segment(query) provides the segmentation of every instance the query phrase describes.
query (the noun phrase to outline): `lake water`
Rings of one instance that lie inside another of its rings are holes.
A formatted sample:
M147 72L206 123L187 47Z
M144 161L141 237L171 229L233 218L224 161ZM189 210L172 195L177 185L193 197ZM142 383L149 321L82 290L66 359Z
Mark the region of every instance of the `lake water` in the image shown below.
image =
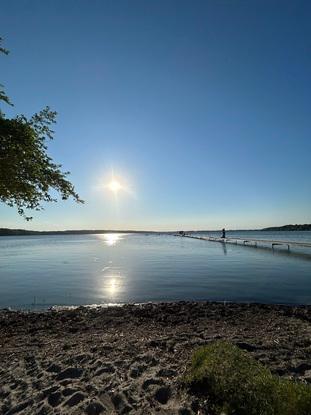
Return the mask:
M289 253L281 247L275 250L239 246L164 235L122 234L106 234L104 235L69 235L0 237L0 307L27 308L25 309L44 308L55 305L107 304L112 303L158 301L193 300L204 300L304 304L311 304L311 249L293 251ZM311 242L311 232L256 232L238 233L237 236L267 239L285 239Z

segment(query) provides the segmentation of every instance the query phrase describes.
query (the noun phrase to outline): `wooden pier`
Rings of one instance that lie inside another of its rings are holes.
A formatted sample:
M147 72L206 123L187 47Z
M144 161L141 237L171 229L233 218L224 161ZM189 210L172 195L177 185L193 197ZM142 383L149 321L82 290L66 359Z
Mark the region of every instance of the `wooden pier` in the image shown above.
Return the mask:
M286 246L288 251L290 251L291 246L295 247L306 248L311 248L311 243L306 242L290 241L275 240L259 239L248 238L232 237L220 238L222 237L205 236L203 237L187 234L183 235L176 235L178 236L207 241L217 242L227 244L225 243L231 244L257 247L260 246L265 247L271 245L272 250L276 246Z

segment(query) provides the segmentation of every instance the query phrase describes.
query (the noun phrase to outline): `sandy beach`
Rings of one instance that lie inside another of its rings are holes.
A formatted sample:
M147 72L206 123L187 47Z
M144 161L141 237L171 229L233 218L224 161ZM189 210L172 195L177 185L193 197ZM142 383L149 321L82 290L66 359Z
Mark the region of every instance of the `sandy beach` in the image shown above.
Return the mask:
M280 376L298 378L311 383L311 306L293 307L288 306L209 303L203 302L180 302L174 303L147 304L95 309L83 307L73 310L38 312L0 311L0 414L11 414L86 414L91 415L102 414L208 414L204 400L183 387L181 378L193 349L217 339L226 339L246 350Z

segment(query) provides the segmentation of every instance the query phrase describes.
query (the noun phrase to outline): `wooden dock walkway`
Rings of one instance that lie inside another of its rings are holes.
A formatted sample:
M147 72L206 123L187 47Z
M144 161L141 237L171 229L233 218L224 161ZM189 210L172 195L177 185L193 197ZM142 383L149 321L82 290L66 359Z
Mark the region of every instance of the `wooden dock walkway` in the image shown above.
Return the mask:
M288 251L290 251L290 246L304 248L311 248L311 243L307 242L289 241L276 240L258 239L249 238L231 237L222 238L220 237L205 236L203 237L186 234L184 235L175 235L178 236L185 237L194 239L203 240L222 243L226 243L238 245L251 246L255 247L262 246L271 245L272 250L276 246L287 246Z

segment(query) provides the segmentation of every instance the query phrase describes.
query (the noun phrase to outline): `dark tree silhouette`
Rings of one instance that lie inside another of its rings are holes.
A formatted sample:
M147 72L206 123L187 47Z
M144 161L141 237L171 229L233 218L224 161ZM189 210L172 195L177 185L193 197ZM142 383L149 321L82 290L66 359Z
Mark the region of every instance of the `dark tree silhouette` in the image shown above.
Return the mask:
M51 196L51 191L57 191L63 200L71 197L77 202L83 203L72 184L67 178L68 172L62 172L60 164L55 164L51 157L47 154L47 148L46 141L53 138L53 132L50 126L55 123L57 114L48 107L28 119L23 115L19 115L14 118L7 118L0 109L0 201L11 207L16 207L19 214L27 220L33 219L27 216L25 210L43 210L42 202L56 202L58 198ZM1 84L0 86L0 101L12 105ZM2 39L0 37L0 53L8 54L8 51L1 46Z

